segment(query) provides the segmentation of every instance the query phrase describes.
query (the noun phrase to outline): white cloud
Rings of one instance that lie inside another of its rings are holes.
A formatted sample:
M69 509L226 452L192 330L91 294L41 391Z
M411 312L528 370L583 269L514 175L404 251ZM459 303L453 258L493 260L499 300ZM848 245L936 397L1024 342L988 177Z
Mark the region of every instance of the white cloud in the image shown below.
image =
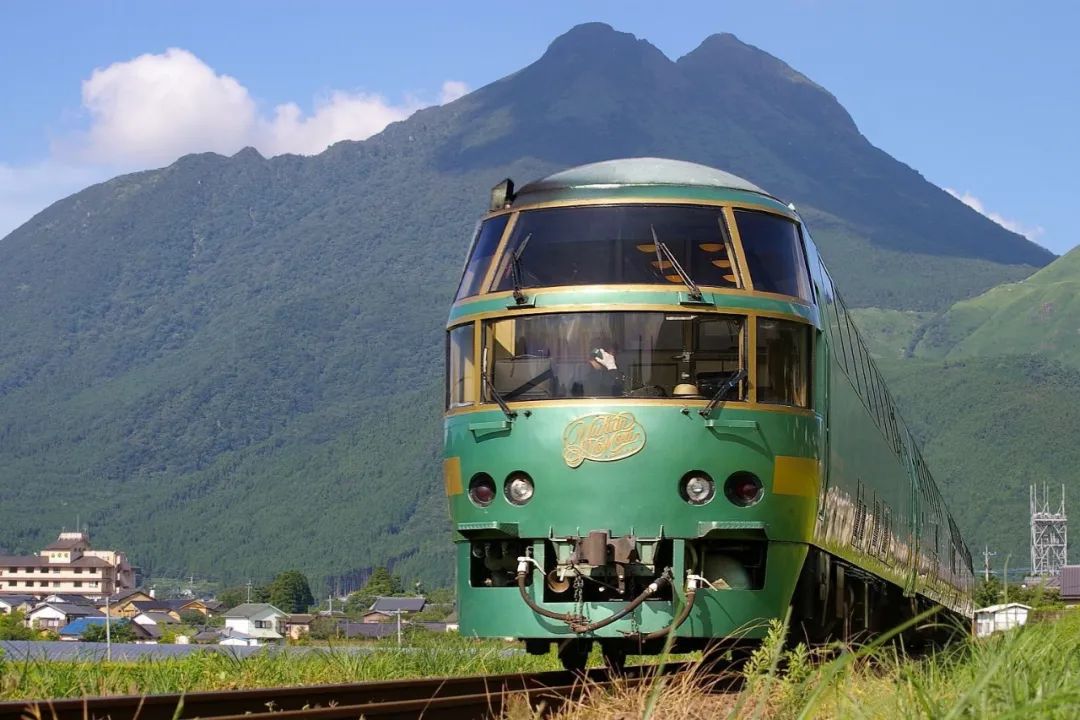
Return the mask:
M54 201L90 184L124 172L165 165L188 153L212 151L227 155L251 145L267 156L291 153L310 155L320 153L336 141L365 139L430 103L408 95L398 104L376 94L335 90L315 102L313 112L306 114L296 102L286 102L265 113L246 87L238 79L219 73L186 49L171 48L160 54L147 54L94 70L82 85L82 104L89 122L86 130L55 140L50 158L23 166L0 165L0 237ZM437 102L445 105L469 91L464 82L448 80L442 84Z
M960 192L946 186L945 191L966 205L1010 231L1020 234L1032 241L1036 241L1045 234L1045 228L1039 225L1029 226L1018 221L1008 219L997 213L988 210L980 199L968 191Z
M306 117L295 103L282 104L275 108L274 117L271 121L261 121L251 143L267 156L289 153L310 155L319 153L337 141L363 139L375 134L392 122L404 119L421 107L421 103L411 102L398 106L387 103L380 95L356 94L336 91L327 99L318 103L313 114Z
M449 80L442 84L440 99L440 104L447 104L454 101L467 94L469 91L465 82Z

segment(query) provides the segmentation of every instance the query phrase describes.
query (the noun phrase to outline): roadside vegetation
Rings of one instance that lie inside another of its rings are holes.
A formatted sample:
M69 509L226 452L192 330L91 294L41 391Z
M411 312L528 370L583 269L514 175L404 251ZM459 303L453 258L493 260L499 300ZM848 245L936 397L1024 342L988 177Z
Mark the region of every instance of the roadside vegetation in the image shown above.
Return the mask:
M557 720L695 720L709 718L759 718L763 720L789 720L849 718L870 720L964 718L1023 718L1070 719L1080 716L1080 611L1059 610L1026 626L988 638L958 642L921 657L906 657L896 646L884 644L817 653L800 644L785 649L783 624L774 622L767 641L758 649L737 678L705 679L702 673L666 678L650 686L617 688L613 691L589 690L581 700L569 704L553 717ZM539 716L526 707L517 707L507 715L508 720L536 720ZM738 688L729 692L703 693L703 689L731 688L733 684Z
M398 650L395 639L373 642L362 648L335 645L262 652L243 659L225 650L209 650L178 658L162 658L108 662L93 660L73 662L26 660L0 656L0 700L11 700L129 694L135 695L333 683L404 678L526 672L560 669L556 655L529 656L515 645L501 641L472 640L455 634L415 630L408 632L406 647Z

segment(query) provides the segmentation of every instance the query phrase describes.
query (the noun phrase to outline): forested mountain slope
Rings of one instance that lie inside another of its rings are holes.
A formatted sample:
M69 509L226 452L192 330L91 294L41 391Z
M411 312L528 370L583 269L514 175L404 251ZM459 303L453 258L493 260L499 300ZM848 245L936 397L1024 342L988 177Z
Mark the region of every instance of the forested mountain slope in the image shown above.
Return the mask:
M439 472L444 320L473 224L486 206L488 188L506 175L523 182L567 165L623 156L658 154L731 169L800 206L850 304L933 311L1045 265L1053 255L972 211L869 143L830 93L775 58L728 35L715 35L676 63L643 40L591 23L559 37L536 63L448 105L424 110L364 142L343 142L317 156L264 158L250 149L229 158L208 154L185 157L167 168L117 178L58 202L0 241L0 549L30 552L80 514L100 545L121 547L149 572L260 579L288 567L303 567L315 580L395 562L398 572L440 582L450 577L448 535Z

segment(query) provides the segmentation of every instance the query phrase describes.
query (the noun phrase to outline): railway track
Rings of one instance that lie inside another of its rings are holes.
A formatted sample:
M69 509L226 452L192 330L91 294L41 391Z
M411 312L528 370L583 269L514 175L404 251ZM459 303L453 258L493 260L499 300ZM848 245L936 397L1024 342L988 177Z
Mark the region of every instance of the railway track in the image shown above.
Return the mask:
M673 674L687 669L687 663L676 663L662 667L644 665L627 668L624 673L614 677L605 669L593 669L583 675L564 671L371 682L164 695L95 697L75 699L0 702L0 720L184 720L207 717L216 720L254 720L261 717L288 720L293 718L409 720L422 717L452 720L475 720L500 716L512 698L527 699L532 707L544 706L553 709L578 696L588 688L602 688L617 682L633 684L651 681L658 673Z

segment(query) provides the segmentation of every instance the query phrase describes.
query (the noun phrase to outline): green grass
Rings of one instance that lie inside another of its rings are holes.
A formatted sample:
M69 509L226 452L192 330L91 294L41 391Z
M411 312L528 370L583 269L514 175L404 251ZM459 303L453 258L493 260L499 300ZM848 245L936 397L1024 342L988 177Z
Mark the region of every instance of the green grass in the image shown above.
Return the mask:
M1036 622L1008 633L957 643L919 660L905 657L892 647L853 652L806 672L806 661L790 663L790 667L803 669L773 682L767 704L777 717L822 718L1075 718L1080 712L1080 652L1076 651L1080 633L1080 613L1066 612L1062 619L1050 622Z
M906 657L898 648L884 643L849 649L837 655L834 647L815 651L800 644L785 650L783 625L775 622L766 642L755 653L743 670L745 681L741 692L718 694L702 693L702 684L718 682L701 675L687 674L663 679L652 686L621 685L609 691L595 687L554 715L555 720L624 720L631 717L658 720L695 720L709 718L752 718L765 720L854 719L860 720L1022 718L1070 719L1080 716L1080 611L1065 611L1060 620L1039 622L985 639L964 639L920 658ZM519 710L508 714L509 720L537 720L539 714Z
M398 650L395 641L382 641L369 645L369 652L346 646L290 648L280 652L265 652L242 660L230 654L208 650L181 658L147 659L131 662L76 662L24 661L0 656L0 700L80 697L117 694L151 694L334 683L419 677L528 672L561 669L556 655L532 656L522 653L518 644L492 640L473 640L453 634L414 633L404 650Z

